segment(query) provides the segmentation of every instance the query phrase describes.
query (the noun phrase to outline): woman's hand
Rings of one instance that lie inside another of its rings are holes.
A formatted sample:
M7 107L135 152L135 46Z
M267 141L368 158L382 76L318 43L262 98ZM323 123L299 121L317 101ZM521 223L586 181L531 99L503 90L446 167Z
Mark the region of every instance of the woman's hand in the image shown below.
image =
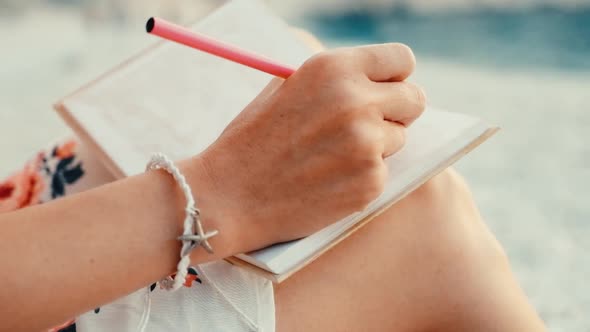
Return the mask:
M239 249L254 250L273 243L290 240L306 236L351 213L361 210L381 193L387 176L387 170L383 158L396 152L403 146L405 130L421 113L425 106L425 98L421 89L410 83L403 81L414 71L415 58L407 46L399 44L383 44L322 52L311 58L291 77L285 81L275 79L228 127L214 144L197 157L200 173L204 169L207 175L207 184L195 190L204 218L234 220L241 244Z

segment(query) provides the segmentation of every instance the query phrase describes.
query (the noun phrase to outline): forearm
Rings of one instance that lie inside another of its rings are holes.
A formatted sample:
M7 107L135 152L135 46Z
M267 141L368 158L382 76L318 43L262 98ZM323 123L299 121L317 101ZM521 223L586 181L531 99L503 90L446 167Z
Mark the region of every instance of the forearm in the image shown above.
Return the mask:
M156 171L133 177L52 202L0 216L0 262L2 267L0 277L4 289L0 293L0 318L4 328L14 327L18 330L33 330L56 324L134 291L174 272L179 258L180 242L175 239L182 231L185 199L170 175ZM209 218L208 213L216 198L206 195L210 186L197 162L183 162L181 168L195 192L196 199L203 212L203 222L206 229L219 229L221 234L209 240L216 251L212 256L203 250L195 250L192 259L195 264L225 257L250 248L252 242L236 240L239 224L220 215Z

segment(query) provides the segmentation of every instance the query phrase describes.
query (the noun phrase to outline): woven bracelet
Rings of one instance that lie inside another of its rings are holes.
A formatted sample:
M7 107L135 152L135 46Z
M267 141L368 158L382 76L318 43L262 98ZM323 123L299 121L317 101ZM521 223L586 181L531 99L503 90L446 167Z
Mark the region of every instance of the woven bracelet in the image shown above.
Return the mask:
M206 232L203 229L200 217L200 212L196 207L192 191L185 178L171 160L162 153L155 153L151 158L146 167L146 171L157 170L163 170L172 175L180 187L186 199L184 226L183 234L177 238L182 242L182 247L180 253L180 260L177 266L177 271L174 279L168 278L160 280L160 286L165 289L170 290L177 290L184 284L190 262L190 254L192 250L198 246L202 246L208 253L213 253L213 249L208 242L208 239L218 234L217 230Z

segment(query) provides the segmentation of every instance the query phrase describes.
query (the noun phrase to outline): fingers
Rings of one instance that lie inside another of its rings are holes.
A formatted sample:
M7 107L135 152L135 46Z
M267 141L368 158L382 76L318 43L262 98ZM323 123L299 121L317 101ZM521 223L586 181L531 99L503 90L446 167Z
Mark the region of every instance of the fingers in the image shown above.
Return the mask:
M421 115L426 106L426 98L422 89L413 83L407 82L395 82L384 84L375 84L372 90L375 94L373 97L375 102L373 105L378 105L374 111L380 112L384 120L399 123L407 127Z
M405 143L405 131L407 127L421 115L424 110L426 103L426 99L424 93L420 87L408 82L395 82L397 83L380 84L373 90L378 94L374 97L377 101L375 105L381 105L377 109L371 111L380 113L382 119L379 124L382 130L383 148L383 158L387 157L395 153L401 149Z
M394 122L386 121L380 121L381 130L383 135L382 137L383 143L383 152L382 157L384 158L389 156L395 153L401 149L405 143L405 132L406 128L402 125L398 123Z
M414 70L416 61L413 53L409 47L403 44L395 43L389 43L387 44L380 44L351 48L350 51L353 55L355 61L358 61L363 71L370 80L377 82L385 82L402 81L408 77Z
M320 53L310 58L290 80L310 78L307 84L309 94L330 100L329 107L324 108L329 116L352 119L360 124L350 123L351 128L359 126L364 130L352 130L353 133L363 132L365 136L354 135L350 138L354 144L367 145L373 147L367 150L376 156L386 157L398 151L404 143L405 128L421 115L425 107L425 96L421 89L413 84L404 81L414 71L415 59L411 50L405 45L392 43L340 49ZM363 127L369 122L369 129ZM355 115L351 118L346 113Z

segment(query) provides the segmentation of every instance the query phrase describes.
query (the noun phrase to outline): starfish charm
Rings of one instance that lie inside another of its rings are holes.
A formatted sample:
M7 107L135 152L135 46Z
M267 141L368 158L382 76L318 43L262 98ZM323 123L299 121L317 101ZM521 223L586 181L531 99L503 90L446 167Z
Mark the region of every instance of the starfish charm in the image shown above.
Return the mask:
M209 253L213 253L213 250L207 240L212 237L220 233L216 230L214 230L201 235L197 234L183 235L179 236L177 240L184 241L191 241L191 245L184 250L182 254L183 256L186 255L196 247L200 245Z
M194 248L200 245L209 253L213 253L213 249L207 240L212 237L218 234L218 230L214 230L209 232L204 232L203 228L200 221L200 210L193 208L189 208L188 212L193 220L193 230L195 234L185 234L178 237L178 240L183 241L191 241L190 246L187 246L182 252L182 256L184 256L191 252Z

